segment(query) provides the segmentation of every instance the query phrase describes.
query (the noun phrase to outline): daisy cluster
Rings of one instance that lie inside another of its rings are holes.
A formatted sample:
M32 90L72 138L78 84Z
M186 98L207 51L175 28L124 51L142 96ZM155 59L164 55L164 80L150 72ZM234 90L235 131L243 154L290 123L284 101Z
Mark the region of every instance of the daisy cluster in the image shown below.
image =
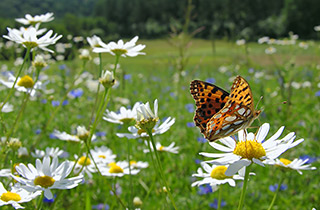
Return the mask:
M51 131L50 138L63 141L80 149L75 153L70 151L70 147L66 146L62 149L58 147L34 148L42 143L40 138L45 133L45 129L39 129L35 132L38 137L31 149L26 148L19 139L12 138L15 127L5 133L1 140L3 149L9 148L16 152L9 156L12 160L10 169L3 167L0 171L0 176L5 179L0 184L0 206L11 205L15 208L25 208L21 204L38 198L36 209L41 208L41 203L45 200L55 202L57 190L68 190L85 185L98 177L111 178L136 175L143 169L148 168L149 162L133 159L129 154L127 160L117 160L117 155L102 142L105 132L94 132L99 119L127 127L128 132L119 132L114 135L120 138L141 140L144 153L148 153L157 151L177 154L179 149L173 141L169 146L163 146L158 142L152 147L148 137L162 134L168 131L175 122L175 118L167 117L160 120L158 114L158 99L154 101L153 112L148 103L137 102L131 107L121 106L118 112L106 110L108 90L119 87L119 82L116 78L115 71L121 71L118 61L120 57L133 57L146 54L142 51L146 45L137 44L138 36L127 42L122 41L105 43L99 37L95 35L86 39L95 54L108 53L117 58L115 64L109 67L113 70L104 70L100 68L99 78L95 79L93 75L83 70L75 79L74 88L67 91L64 101L51 100L53 108L57 110L62 106L68 105L68 100L79 100L84 94L84 90L75 86L85 83L89 90L97 93L97 98L100 92L105 92L93 122L90 126L78 125L71 128L55 129ZM9 89L8 97L1 103L1 113L10 113L16 109L8 102L14 91L17 97L19 92L23 93L25 97L22 108L30 99L37 100L43 95L51 94L56 90L45 88L49 81L48 76L44 74L43 70L50 67L49 56L44 56L43 52L54 53L54 49L58 53L65 53L70 46L56 42L63 37L44 28L40 28L41 24L54 20L53 13L32 16L28 14L23 18L16 19L16 21L25 25L19 29L7 28L9 34L2 37L25 48L27 52L24 58L16 62L20 69L17 74L7 71L3 72L0 78L0 84ZM79 57L85 64L93 58L89 49L81 49ZM30 52L34 55L32 66L26 67ZM142 202L138 196L133 199L135 206L141 206ZM84 41L83 37L74 37L73 41L77 43ZM110 189L112 194L119 194L118 187ZM114 98L124 104L129 104L122 98ZM101 67L101 55L95 63ZM68 68L63 64L59 68L67 72ZM48 100L41 100L41 104L46 104ZM21 76L25 70L28 74ZM9 165L3 161L2 166ZM55 60L63 60L57 56ZM36 162L29 162L33 158Z

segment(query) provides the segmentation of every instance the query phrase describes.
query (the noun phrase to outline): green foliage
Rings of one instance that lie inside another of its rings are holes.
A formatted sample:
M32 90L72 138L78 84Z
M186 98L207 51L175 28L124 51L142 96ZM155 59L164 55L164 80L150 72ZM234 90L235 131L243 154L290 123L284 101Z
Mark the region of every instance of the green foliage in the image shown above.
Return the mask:
M7 20L0 25L3 26L0 30L4 31L6 26L13 26L12 18L22 17L27 13L34 15L49 12L54 12L57 21L51 24L53 28L62 28L62 26L55 26L62 22L66 24L64 29L60 29L63 35L72 34L93 34L99 29L99 35L111 38L114 37L130 37L137 35L147 38L152 38L166 36L171 30L171 26L180 26L184 23L187 4L187 0L176 1L166 0L151 0L147 1L141 0L70 0L66 4L64 0L17 0L15 1L5 0L0 1L0 18L10 18L10 24L5 24ZM298 33L300 37L309 38L316 37L312 27L319 24L320 14L319 16L320 5L317 0L273 0L269 1L257 0L245 0L241 1L227 0L194 0L191 21L189 25L189 30L193 31L200 27L205 27L205 30L198 34L197 37L207 38L216 37L226 37L230 39L236 39L243 38L252 40L262 36L271 36L276 38L287 35L289 31Z
M262 96L264 97L257 107L264 110L259 119L254 122L255 127L267 122L272 126L268 138L282 125L286 126L283 136L291 132L296 132L297 139L304 138L304 142L282 155L289 159L305 155L319 158L319 121L320 99L314 95L319 89L320 76L316 64L319 59L318 42L305 50L295 46L279 46L274 60L263 52L267 46L254 43L248 43L250 63L246 62L243 46L236 46L232 42L216 41L216 53L212 53L210 41L200 40L193 40L190 49L189 61L177 90L177 95L175 91L175 74L177 70L171 62L177 53L165 40L139 40L139 43L146 44L146 55L133 58L120 58L122 72L118 71L117 77L120 81L120 86L112 91L112 95L108 110L117 111L123 105L117 99L118 97L127 98L131 107L136 101L151 102L157 97L159 101L159 119L171 116L176 118L176 123L164 134L155 136L155 141L160 141L164 146L174 142L180 147L179 154L160 153L160 157L178 209L209 209L209 204L218 196L218 192L199 196L197 187L191 187L191 183L196 180L190 176L197 171L199 165L195 163L196 159L205 160L198 152L216 152L209 144L197 142L197 138L202 136L197 128L186 127L187 123L192 123L194 113L187 112L185 104L195 104L189 92L190 80L214 78L217 85L229 91L232 82L229 78L240 74L247 79L251 86L255 102ZM43 94L30 102L26 108L24 116L14 136L20 139L29 150L38 136L35 132L46 123L55 109L51 104L52 100L61 100L65 93L65 86L71 84L77 72L81 71L82 61L76 59L72 61L53 63L41 73L48 75L48 89L55 90L49 94ZM83 209L86 202L93 204L107 203L111 209L119 209L119 204L109 192L106 183L117 184L122 187L121 199L128 204L130 191L128 175L117 179L106 178L94 173L93 179L71 190L55 190L58 196L54 209ZM85 81L76 87L84 89L84 95L76 99L68 98L69 104L62 107L36 148L43 150L47 147L59 147L70 153L69 159L74 160L73 155L85 150L79 145L50 138L49 133L56 129L70 133L78 124L88 125L95 93L86 88ZM305 171L302 176L294 171L286 173L284 182L289 188L280 192L273 209L305 209L309 210L319 204L319 170L314 171ZM142 209L173 209L161 192L158 176L152 165L149 154L144 154L142 150L146 148L142 140L130 140L132 159L147 161L151 165L132 178L134 196L139 196L143 202ZM278 168L269 166L263 167L256 165L250 168L257 175L250 177L244 209L267 209L274 194L269 190L269 186L278 183L281 172ZM97 130L106 132L106 136L99 139L93 146L105 145L112 149L113 153L117 154L117 160L125 160L127 153L126 139L119 139L114 133L127 132L127 128L103 121L98 125ZM292 89L291 105L282 103L288 99L280 94L277 72L278 68L282 71L291 73L294 82L301 84L307 81L311 83L310 87ZM234 209L238 203L241 190L239 180L236 187L225 186L222 196L227 203L224 209ZM21 105L22 95L13 97L9 102L14 105L14 112L3 114L6 124L11 125ZM98 67L90 61L85 69L98 79ZM103 65L106 69L114 61L114 57L103 54ZM19 158L20 162L35 164L34 160L30 155L27 159ZM14 67L11 62L5 62L11 70L16 71L18 67ZM131 79L123 80L123 75L131 74ZM8 90L0 91L1 99L5 96ZM228 70L223 72L218 70L223 66ZM319 159L313 165L320 168ZM45 203L43 209L49 209L50 205ZM40 102L47 98L47 103ZM257 128L249 128L254 132ZM147 196L148 189L152 192ZM65 68L60 67L65 64Z

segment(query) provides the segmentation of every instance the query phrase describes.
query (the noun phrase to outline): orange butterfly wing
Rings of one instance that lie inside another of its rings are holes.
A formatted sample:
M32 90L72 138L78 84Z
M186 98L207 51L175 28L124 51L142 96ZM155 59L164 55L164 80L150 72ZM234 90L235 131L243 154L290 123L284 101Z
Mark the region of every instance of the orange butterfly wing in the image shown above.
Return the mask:
M213 141L223 137L232 135L239 131L239 130L247 128L259 115L261 111L255 111L254 109L252 92L248 83L245 79L238 75L232 86L228 101L222 109L211 118L207 124L205 137L210 141Z
M193 80L190 85L190 91L196 103L197 108L195 114L194 119L195 125L199 127L201 132L206 136L207 129L206 131L208 121L217 113L224 107L229 98L229 93L218 87L212 84L197 80Z

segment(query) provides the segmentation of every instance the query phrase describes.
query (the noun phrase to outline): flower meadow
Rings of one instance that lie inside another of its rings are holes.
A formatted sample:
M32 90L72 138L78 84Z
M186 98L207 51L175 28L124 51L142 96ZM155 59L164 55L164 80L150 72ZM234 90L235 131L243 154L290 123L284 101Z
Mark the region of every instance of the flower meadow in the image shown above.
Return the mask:
M139 40L138 36L123 40L109 41L95 35L88 37L70 35L63 37L45 26L46 22L54 21L54 13L32 16L28 14L15 20L23 25L19 28L7 28L7 34L3 34L0 50L2 54L10 54L11 58L0 63L0 116L1 130L0 207L7 209L177 209L320 209L319 175L320 97L320 43L313 41L300 41L299 36L293 33L282 39L263 37L253 43L243 39L232 42L214 40L214 46L210 41L193 39L184 32L170 36L169 40ZM196 105L190 93L190 81L197 79L212 83L229 92L233 81L238 74L244 77L250 85L255 105L262 112L251 126L231 136L227 136L211 142L207 141L193 121ZM314 33L319 32L317 25Z

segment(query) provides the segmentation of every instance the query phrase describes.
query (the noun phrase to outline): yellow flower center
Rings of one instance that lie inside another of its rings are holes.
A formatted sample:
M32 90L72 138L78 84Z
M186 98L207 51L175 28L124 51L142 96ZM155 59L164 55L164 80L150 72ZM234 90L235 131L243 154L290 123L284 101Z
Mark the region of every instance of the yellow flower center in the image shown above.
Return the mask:
M226 177L225 173L227 169L227 167L225 166L218 166L214 168L211 172L210 176L215 179L222 180L227 178L231 178L227 176Z
M159 119L160 118L151 118L149 119L143 119L138 122L137 121L136 127L140 129L138 130L141 130L146 133L146 130L152 129L152 132L156 131L152 128L154 128L156 124ZM139 134L139 131L138 132Z
M284 158L280 158L280 162L281 162L285 165L289 165L292 161L289 160Z
M136 119L132 118L124 118L119 121L123 122L124 124L128 124L134 121Z
M90 133L88 132L90 131L80 134L82 135L77 135L80 140L86 141L88 138Z
M137 161L133 160L131 160L130 163L130 165L136 165L137 163Z
M17 166L21 163L16 163L13 165L12 172L13 173L18 172L16 170L16 166Z
M104 155L100 155L97 157L101 158L106 159L106 156Z
M27 88L32 88L34 86L34 82L32 78L30 76L26 75L22 77L21 77L17 84L19 86L21 86Z
M137 133L140 135L142 135L142 133L147 133L146 130L145 130L141 128L140 128ZM154 131L156 130L152 129L152 133L156 132Z
M126 54L128 51L125 49L115 49L111 50L111 51L118 56L123 55L121 54Z
M55 181L52 177L44 175L45 176L39 176L35 178L34 183L36 185L40 185L42 187L47 188L51 186L55 183Z
M160 146L158 150L161 151L163 151L164 147L165 146Z
M21 199L20 195L19 194L8 191L8 192L2 194L0 198L2 201L7 202L12 200L13 201L20 201Z
M115 164L117 163L110 163L109 166L111 166L109 170L109 173L123 173L124 172L122 168L119 166Z
M242 141L238 143L237 143L236 147L233 152L235 154L247 159L251 160L254 158L258 159L266 155L265 149L263 148L262 144L254 140L245 140L247 141Z
M26 46L28 48L34 48L38 46L39 45L35 42L30 41L26 41L26 42L21 43Z
M84 166L90 165L91 163L91 161L89 157L83 156L78 160L78 164Z
M117 164L114 162L112 162L107 165L110 167L115 166Z

